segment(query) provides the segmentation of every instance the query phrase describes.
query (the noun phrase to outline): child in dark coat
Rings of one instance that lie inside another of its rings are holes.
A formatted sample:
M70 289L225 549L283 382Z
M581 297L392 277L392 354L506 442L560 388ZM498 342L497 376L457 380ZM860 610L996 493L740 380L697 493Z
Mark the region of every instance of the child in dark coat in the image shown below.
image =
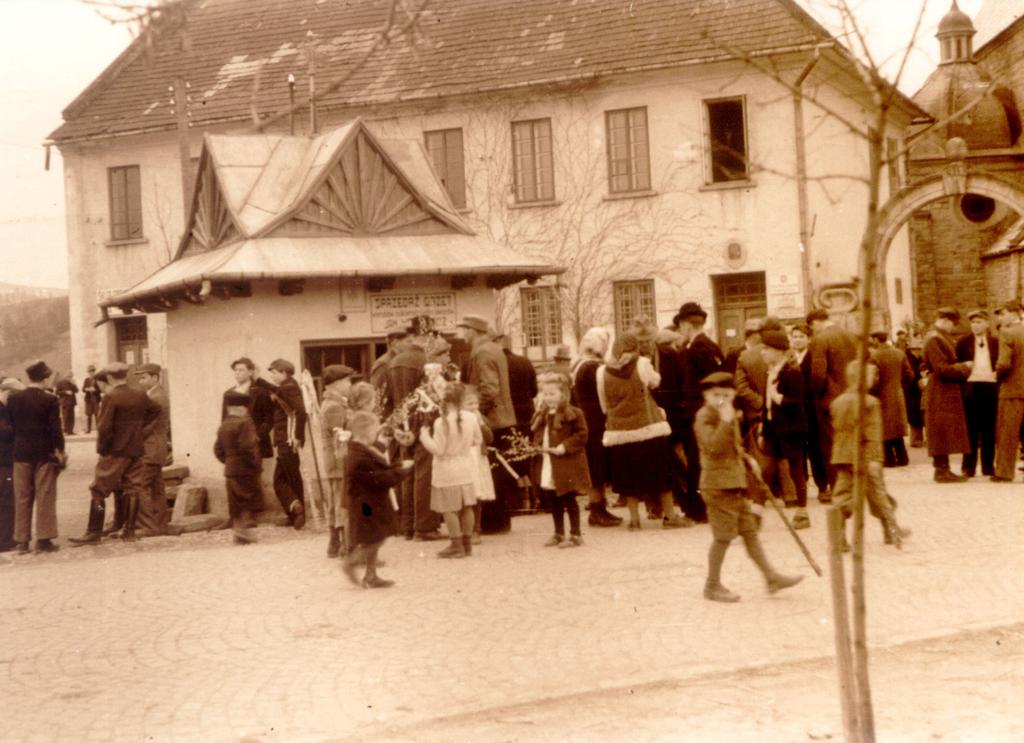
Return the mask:
M386 455L375 445L381 425L378 417L371 412L355 412L349 419L348 426L352 434L344 464L344 477L348 490L348 501L350 505L349 524L351 532L350 550L343 560L343 570L353 584L360 585L355 571L358 565L365 562L366 568L361 584L365 588L387 588L395 583L377 576L377 555L384 541L393 534L395 514L388 490L397 485L413 471L413 460L404 460L398 465L389 464Z
M705 599L723 602L736 602L741 598L723 586L720 579L721 570L729 544L737 535L742 536L748 555L763 572L770 594L794 585L801 580L800 576L785 576L775 571L768 561L758 537L759 521L752 512L748 500L748 467L758 475L757 463L743 451L737 413L733 405L736 393L732 375L717 371L701 381L705 403L697 413L694 428L699 447L701 463L700 489L706 502L713 540L709 553L708 575L704 590Z
M228 502L235 542L241 544L255 542L253 511L258 511L262 504L262 493L260 481L262 466L262 457L258 433L249 412L251 399L247 394L229 390L224 397L226 414L218 430L214 451L218 460L224 464Z
M535 465L535 477L545 497L551 503L555 533L544 546L574 547L583 545L580 527L580 514L577 498L581 493L588 493L592 487L585 449L588 438L588 430L583 412L570 404L568 383L562 374L549 372L541 375L538 380L540 405L531 422L534 444L542 450L541 461ZM570 536L566 541L564 530L564 512L569 512Z

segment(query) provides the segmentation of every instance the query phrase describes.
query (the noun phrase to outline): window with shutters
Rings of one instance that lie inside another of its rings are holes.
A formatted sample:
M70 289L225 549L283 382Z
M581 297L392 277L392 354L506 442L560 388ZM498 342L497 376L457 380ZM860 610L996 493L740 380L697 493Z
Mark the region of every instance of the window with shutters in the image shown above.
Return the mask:
M714 184L748 180L750 176L748 161L745 108L743 98L733 98L705 102L705 123L708 136L708 174L709 182Z
M526 346L544 348L562 343L562 325L559 301L555 287L522 287L520 301L522 311L523 325Z
M139 240L143 238L142 219L142 207L139 165L108 168L108 175L110 211L111 241Z
M520 203L551 201L555 200L551 118L512 122L514 185L515 202Z
M654 280L633 280L631 281L617 281L613 283L614 307L616 330L617 336L623 334L633 325L635 320L642 317L652 322L656 322L655 305Z
M430 131L424 133L426 147L434 168L448 193L455 207L462 209L466 207L466 192L463 143L463 133L461 128Z
M606 111L606 130L609 185L609 193L616 194L651 190L647 118L647 111L645 107Z

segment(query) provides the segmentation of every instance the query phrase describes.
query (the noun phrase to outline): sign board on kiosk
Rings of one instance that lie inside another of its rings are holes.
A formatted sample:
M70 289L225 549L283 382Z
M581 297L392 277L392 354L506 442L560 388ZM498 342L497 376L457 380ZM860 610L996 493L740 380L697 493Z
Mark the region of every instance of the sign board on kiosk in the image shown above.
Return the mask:
M425 293L382 293L369 295L369 309L371 320L371 331L375 334L384 334L391 330L406 326L412 317L427 315L434 321L436 329L444 333L455 333L457 316L455 292L427 292Z

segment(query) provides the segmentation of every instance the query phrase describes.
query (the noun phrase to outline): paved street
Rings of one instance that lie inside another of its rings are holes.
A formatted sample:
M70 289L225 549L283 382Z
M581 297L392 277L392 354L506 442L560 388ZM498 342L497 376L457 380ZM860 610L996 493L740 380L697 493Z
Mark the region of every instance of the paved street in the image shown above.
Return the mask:
M763 534L769 556L782 570L807 576L799 587L770 598L739 543L729 552L725 583L744 597L738 605L713 604L700 598L709 535L705 527L678 532L584 529L585 547L574 550L543 549L551 525L546 515L516 518L512 535L487 539L470 560L440 561L433 554L442 545L389 541L382 574L398 581L390 591L363 591L348 586L334 561L324 558L325 534L261 526L258 546L234 547L227 532L145 540L137 546L112 543L44 556L0 556L0 696L4 701L0 741L113 740L294 741L346 739L615 740L630 738L629 720L695 718L685 687L721 718L720 701L756 697L768 711L765 740L788 740L800 711L800 704L755 690L759 675L801 681L834 700L833 635L827 578L815 578L773 514ZM989 657L1007 696L974 696L961 682L942 710L966 709L977 740L1002 739L993 727L1008 714L999 706L1022 694L1020 623L1024 613L1024 487L975 482L966 487L932 485L927 465L887 473L903 521L915 531L902 553L883 546L877 522L868 525L870 638L880 675L889 673L905 642L946 642L1002 627L1014 639L1013 652ZM876 696L880 740L901 739L899 724L923 712L906 695ZM807 540L827 568L823 509L815 504ZM61 483L72 490L87 475L85 453ZM837 737L841 731L837 710L810 729ZM589 724L579 728L568 713L578 703ZM79 531L84 519L78 521L62 523L62 536ZM670 726L650 739L678 739ZM62 489L62 517L74 508ZM933 650L908 655L916 665Z

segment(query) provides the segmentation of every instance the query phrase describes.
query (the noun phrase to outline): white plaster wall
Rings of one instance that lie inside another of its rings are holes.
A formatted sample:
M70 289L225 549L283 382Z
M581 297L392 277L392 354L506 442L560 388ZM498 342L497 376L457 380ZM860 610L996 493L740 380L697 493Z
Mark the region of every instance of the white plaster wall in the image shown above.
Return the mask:
M462 127L465 137L469 209L465 217L482 233L522 251L552 257L550 235L569 224L591 233L606 215L635 209L648 233L658 235L648 251L648 267L620 267L619 279L655 278L658 323L666 324L683 301L695 300L712 310L714 274L765 271L769 312L790 318L804 313L805 297L789 288L800 283L801 270L792 96L785 88L760 73L735 63L624 76L557 92L510 93L499 96L345 112L344 116L362 115L379 134L422 140L423 130ZM175 135L160 134L65 148L71 277L72 337L75 372L82 373L87 362L102 362L112 346L110 326L94 330L96 290L129 287L161 265L177 244L182 227L180 172ZM856 252L866 215L866 185L840 176L864 177L867 167L866 145L842 125L805 101L813 279L818 284L849 281L857 272ZM631 106L647 106L654 197L608 201L604 111ZM702 100L739 95L746 97L749 154L756 170L749 185L738 188L705 187L706 138ZM555 140L555 206L512 209L510 121L551 116ZM106 167L138 163L142 169L145 245L106 247L109 236ZM832 71L823 68L812 75L807 88L847 118L866 126L867 115ZM164 348L161 315L149 318L153 360L173 366ZM614 323L610 283L597 299L599 325ZM498 323L515 332L521 316L513 301ZM724 252L731 241L744 246L744 260L729 265ZM904 293L909 296L909 263L899 259L891 267L905 272ZM340 123L342 114L326 113L324 129ZM245 132L249 124L240 121L217 130ZM903 123L894 115L892 136L900 136ZM193 150L198 153L200 132L193 133ZM596 263L587 257L587 271Z
M167 366L173 370L170 379L171 419L175 463L187 465L198 480L220 481L223 468L213 455L212 449L220 419L222 394L233 382L229 363L240 356L249 356L263 371L276 357L291 360L301 372L301 344L306 341L372 338L369 312L346 306L347 321L338 322L339 300L337 282L309 282L303 294L279 296L276 281L255 284L252 297L227 300L211 299L201 306L188 305L167 314ZM493 312L493 292L481 286L456 291L456 311L458 315L475 314L490 316ZM393 291L400 292L451 290L446 280L398 280Z
M114 357L114 326L110 324L94 327L101 314L97 305L100 293L131 287L168 262L175 251L183 229L184 214L179 160L176 139L167 135L150 135L63 147L67 219L71 321L72 363L75 373L84 377L87 364L102 365ZM143 208L143 240L129 244L110 245L108 167L139 165ZM150 360L164 365L166 356L164 316L152 315L147 318Z

